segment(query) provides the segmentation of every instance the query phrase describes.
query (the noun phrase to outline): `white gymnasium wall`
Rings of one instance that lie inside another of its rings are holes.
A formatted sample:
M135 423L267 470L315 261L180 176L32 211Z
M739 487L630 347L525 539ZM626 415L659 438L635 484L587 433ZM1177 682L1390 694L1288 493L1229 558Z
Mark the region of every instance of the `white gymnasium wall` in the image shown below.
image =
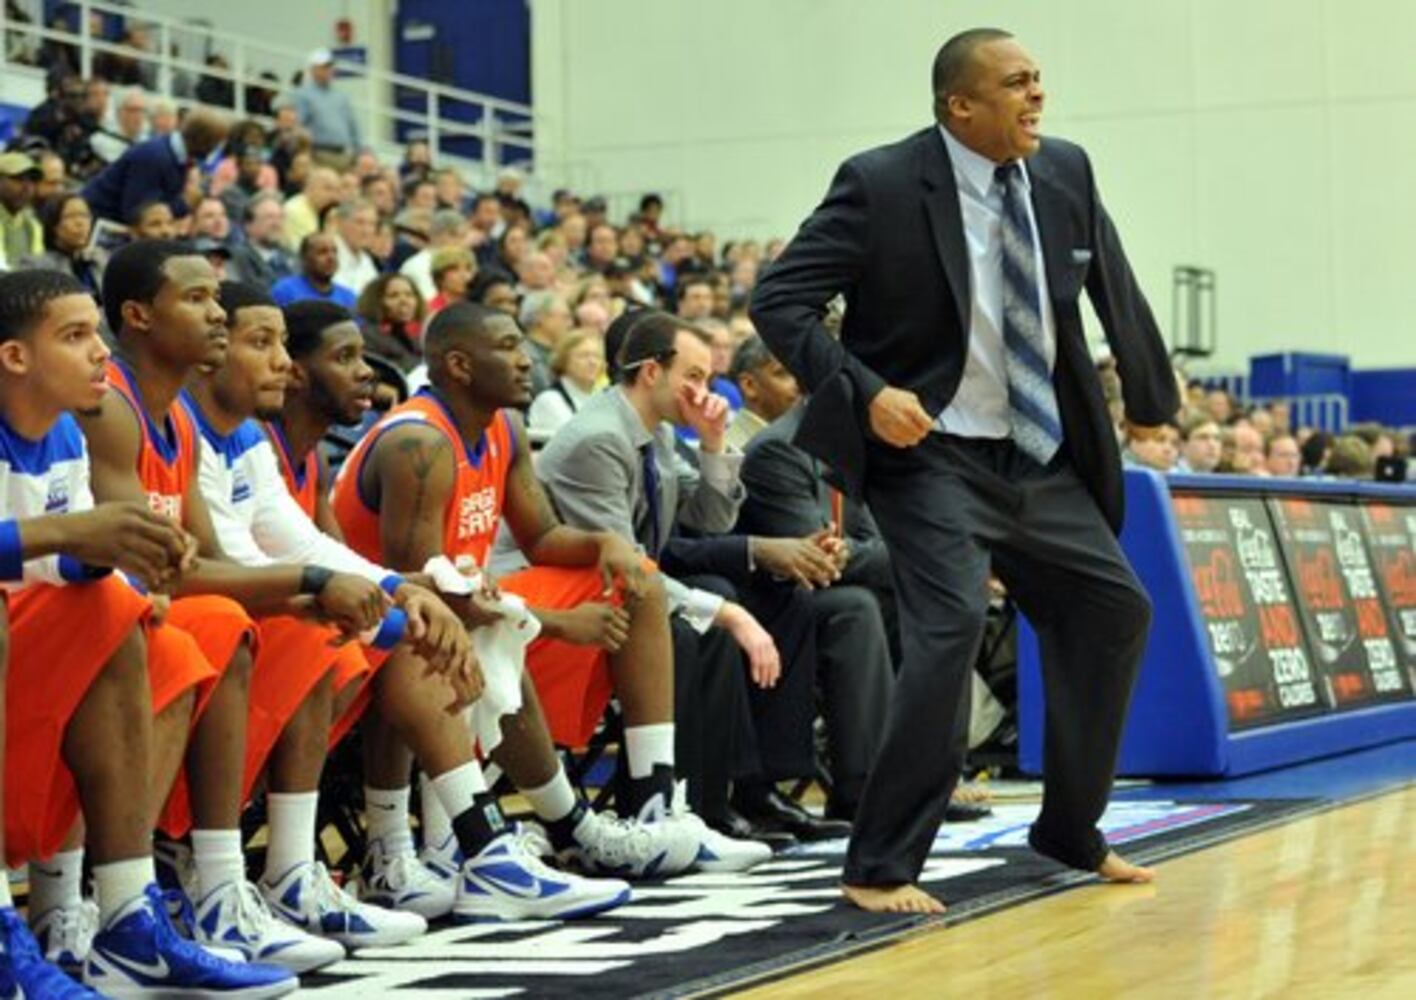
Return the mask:
M1342 352L1366 367L1416 365L1416 4L1401 0L962 0L533 0L533 97L541 117L539 161L583 186L614 193L665 190L678 221L728 234L788 235L819 200L837 163L851 152L901 136L930 122L929 66L939 43L956 30L983 22L1008 28L1038 57L1049 94L1045 130L1083 142L1092 154L1102 190L1163 328L1170 326L1172 266L1192 263L1217 270L1221 362L1239 364L1251 354L1292 349Z

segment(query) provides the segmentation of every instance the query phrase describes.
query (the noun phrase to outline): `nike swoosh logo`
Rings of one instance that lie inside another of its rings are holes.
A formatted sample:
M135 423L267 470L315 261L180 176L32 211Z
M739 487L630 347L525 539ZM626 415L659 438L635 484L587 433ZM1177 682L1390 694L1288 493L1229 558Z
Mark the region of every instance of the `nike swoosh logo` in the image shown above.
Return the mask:
M390 804L372 803L372 808L390 812L395 811L397 807L394 805Z
M154 963L143 962L114 953L106 951L102 953L109 962L126 972L151 979L160 980L168 978L170 971L166 961L159 955Z

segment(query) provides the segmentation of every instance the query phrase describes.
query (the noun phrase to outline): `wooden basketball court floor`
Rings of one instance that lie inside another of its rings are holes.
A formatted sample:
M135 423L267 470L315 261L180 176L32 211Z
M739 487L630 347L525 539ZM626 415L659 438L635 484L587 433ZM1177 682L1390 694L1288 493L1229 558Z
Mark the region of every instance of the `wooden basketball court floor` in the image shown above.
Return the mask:
M1364 1000L1416 999L1416 782L1159 864L1155 886L1088 885L955 925L927 927L892 945L737 994L750 1000L825 998L833 1000L886 996L896 1000L961 997L970 1000L1104 1000L1111 997L1168 998L1360 998Z

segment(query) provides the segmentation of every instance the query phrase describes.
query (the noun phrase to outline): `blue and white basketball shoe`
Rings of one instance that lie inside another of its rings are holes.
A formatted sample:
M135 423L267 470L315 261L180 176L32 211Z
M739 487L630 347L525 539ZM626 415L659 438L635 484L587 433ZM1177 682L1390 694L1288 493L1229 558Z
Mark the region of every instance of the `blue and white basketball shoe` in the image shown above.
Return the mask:
M298 988L298 979L286 969L262 963L237 963L218 958L196 944L179 936L171 926L162 893L155 884L115 914L93 939L84 974L85 985L111 998L170 996L216 1000L261 1000L283 996Z
M335 942L352 951L363 947L386 947L404 943L427 932L427 921L417 913L386 909L360 902L348 892L334 883L323 863L312 862L294 866L272 883L263 880L259 887L267 903L278 918L305 932Z
M509 830L494 839L475 856L465 861L460 869L453 918L463 921L515 921L587 917L611 909L629 901L632 892L628 883L618 879L591 879L555 870L543 863L519 831Z

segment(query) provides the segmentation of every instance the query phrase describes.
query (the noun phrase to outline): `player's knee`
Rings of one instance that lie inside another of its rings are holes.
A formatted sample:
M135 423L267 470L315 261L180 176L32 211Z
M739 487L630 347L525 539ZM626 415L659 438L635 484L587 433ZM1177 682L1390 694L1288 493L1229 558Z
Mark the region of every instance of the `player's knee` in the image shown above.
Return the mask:
M124 637L104 667L102 678L106 684L126 692L142 691L148 687L147 644L141 629L135 627Z

